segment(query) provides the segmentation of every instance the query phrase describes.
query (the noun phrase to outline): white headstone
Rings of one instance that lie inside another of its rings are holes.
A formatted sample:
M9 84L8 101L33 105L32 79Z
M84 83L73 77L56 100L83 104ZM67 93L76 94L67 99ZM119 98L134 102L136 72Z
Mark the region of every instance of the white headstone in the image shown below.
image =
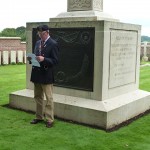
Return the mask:
M147 52L147 43L149 42L144 42L144 56L142 58L143 61L148 61Z
M10 54L10 63L16 63L16 51L11 51Z
M2 61L3 64L8 64L9 63L8 59L9 61L9 52L7 51L3 51L3 57L2 55L3 59L3 63Z
M23 51L18 51L18 53L17 62L21 62L22 64L23 60Z

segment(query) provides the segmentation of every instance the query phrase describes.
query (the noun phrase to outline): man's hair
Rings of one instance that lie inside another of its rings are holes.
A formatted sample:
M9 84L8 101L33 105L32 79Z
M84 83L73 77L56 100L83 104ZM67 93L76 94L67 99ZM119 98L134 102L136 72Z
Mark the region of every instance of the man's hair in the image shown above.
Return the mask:
M41 25L37 27L37 31L41 32L45 31L49 32L49 27L46 25Z

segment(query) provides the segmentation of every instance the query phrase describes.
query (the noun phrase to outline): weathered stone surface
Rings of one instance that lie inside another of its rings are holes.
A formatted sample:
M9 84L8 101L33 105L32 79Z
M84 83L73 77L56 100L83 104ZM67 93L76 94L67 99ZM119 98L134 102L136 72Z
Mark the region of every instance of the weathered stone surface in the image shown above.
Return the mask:
M135 83L136 79L135 80L136 74L136 65L137 47L137 36L138 38L137 32L131 31L117 30L113 30L112 28L110 35L111 40L110 47L110 58L109 77L109 88L114 88L118 86L121 86L126 84Z
M68 12L71 11L86 11L90 10L103 11L103 0L68 0Z

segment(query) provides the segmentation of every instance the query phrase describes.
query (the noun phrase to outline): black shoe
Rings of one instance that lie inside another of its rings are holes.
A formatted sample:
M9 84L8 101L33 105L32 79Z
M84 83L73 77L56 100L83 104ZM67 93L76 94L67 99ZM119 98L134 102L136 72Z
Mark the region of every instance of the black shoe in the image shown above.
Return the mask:
M34 119L29 123L34 124L36 124L43 121L43 120L38 119Z
M53 127L53 122L47 121L46 123L46 127L49 128Z

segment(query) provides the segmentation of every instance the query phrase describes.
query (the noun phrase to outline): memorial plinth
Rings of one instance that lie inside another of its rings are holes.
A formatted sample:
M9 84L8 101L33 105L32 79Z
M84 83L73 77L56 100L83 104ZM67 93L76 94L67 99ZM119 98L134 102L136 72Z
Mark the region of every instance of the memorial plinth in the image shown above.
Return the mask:
M82 16L80 21L75 20L70 22L71 21L62 20L58 22L57 18L49 22L27 23L27 27L26 31L27 35L27 53L33 50L36 32L35 29L39 24L47 24L50 28L51 37L58 41L60 45L60 62L55 71L54 101L55 109L55 116L68 120L99 127L106 129L110 129L144 112L150 108L150 93L138 89L139 85L140 54L141 25L128 24L115 21L101 20L91 21L86 21L86 16L82 21ZM35 103L33 97L33 85L30 81L31 65L27 64L26 89L14 92L10 94L10 106L28 111L35 111ZM69 1L74 3L77 1Z
M113 18L110 14L103 12L103 0L79 0L81 1L75 0L68 0L67 10L68 10L67 12L63 12L59 14L54 18L50 18L49 22L50 21L56 22L69 21L95 21L99 20L116 21L120 21L117 19Z

